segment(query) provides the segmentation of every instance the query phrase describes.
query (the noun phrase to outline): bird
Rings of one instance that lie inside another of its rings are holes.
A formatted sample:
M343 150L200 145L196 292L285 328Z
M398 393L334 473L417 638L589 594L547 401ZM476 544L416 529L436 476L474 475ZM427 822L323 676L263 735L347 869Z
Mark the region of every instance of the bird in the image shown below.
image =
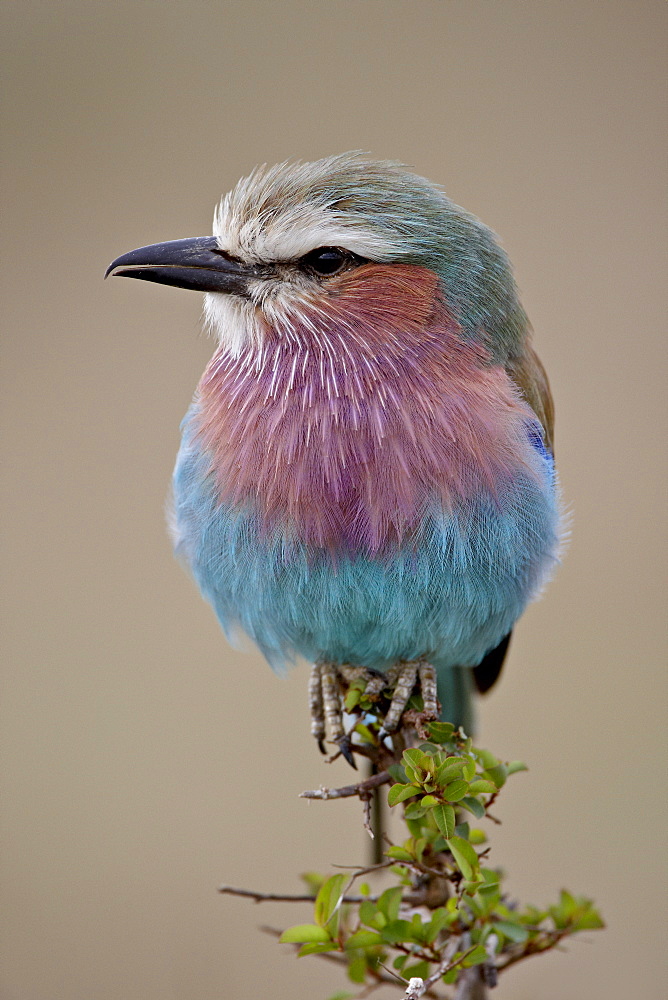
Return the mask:
M117 257L106 273L204 292L204 317L218 344L185 417L172 486L173 541L230 639L245 632L279 673L301 656L313 664L309 689L312 732L322 750L326 732L352 764L350 737L343 729L341 687L360 675L374 698L390 685L395 689L380 735L395 732L415 685L421 686L425 717L472 729L474 692L485 692L497 681L517 618L541 592L559 560L563 518L553 452L553 404L547 377L535 350L508 257L492 230L448 198L442 188L402 165L355 152L256 168L221 199L214 213L213 235L148 245Z

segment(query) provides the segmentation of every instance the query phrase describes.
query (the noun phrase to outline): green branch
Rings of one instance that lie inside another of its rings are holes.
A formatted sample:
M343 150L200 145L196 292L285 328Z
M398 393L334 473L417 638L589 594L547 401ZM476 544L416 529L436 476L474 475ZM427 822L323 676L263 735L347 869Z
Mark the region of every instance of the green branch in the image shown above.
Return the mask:
M502 871L488 866L487 835L471 821L499 820L489 814L509 776L527 769L522 762L502 762L488 751L477 748L465 734L444 722L429 723L427 740L409 747L389 764L387 749L378 738L377 727L367 719L355 730L367 758L376 752L385 769L379 774L355 785L303 793L305 797L329 800L356 795L366 804L372 789L392 780L387 797L389 808L402 810L406 836L400 843L390 843L385 852L396 884L374 896L366 883L360 886L360 897L350 897L350 888L364 870L358 869L349 877L339 873L321 881L314 903L314 923L292 926L282 933L280 942L299 945L299 956L335 955L346 963L349 980L368 990L378 983L381 968L391 972L394 985L404 990L404 997L445 996L436 990L440 984L457 986L458 997L486 996L486 986L494 985L499 974L523 960L550 951L568 936L604 926L591 900L562 891L559 902L544 909L516 904L504 891ZM338 1000L354 994L335 994ZM404 731L404 745L411 742Z
M314 956L344 966L358 993L338 992L329 1000L351 1000L366 997L382 986L391 985L403 992L404 1000L431 997L445 999L444 986L455 986L457 1000L483 1000L502 973L522 961L555 949L565 938L605 926L591 900L562 891L558 902L548 907L522 906L507 896L501 870L490 865L487 835L475 822L500 822L489 810L496 805L508 778L526 769L522 762L502 762L490 752L474 746L471 739L448 723L422 721L419 698L405 712L402 729L392 737L393 748L381 735L382 711L356 690L357 703L348 707L358 719L351 733L351 751L371 761L377 771L370 778L337 789L322 788L302 793L302 797L330 801L355 796L362 801L364 827L369 829L370 798L389 782L388 807L403 814L404 837L395 844L386 837L385 862L367 867L356 867L327 877L308 875L308 893L283 895L222 886L219 891L260 901L312 902L313 922L294 925L281 932L279 941L297 948L299 956ZM394 884L373 895L368 883L358 881L385 868Z

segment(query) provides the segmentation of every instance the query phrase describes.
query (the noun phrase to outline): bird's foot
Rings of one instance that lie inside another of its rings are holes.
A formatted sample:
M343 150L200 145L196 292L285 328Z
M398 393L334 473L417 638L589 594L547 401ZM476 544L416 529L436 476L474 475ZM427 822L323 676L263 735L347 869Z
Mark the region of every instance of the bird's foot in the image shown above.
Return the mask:
M425 726L428 721L436 721L440 716L437 697L437 683L435 668L425 660L418 660L401 663L392 668L389 673L395 672L396 680L388 678L388 687L394 685L391 703L386 715L379 735L381 739L397 730L403 718L413 726L422 738L428 737ZM423 706L422 711L406 711L408 703L417 683L422 696Z
M352 733L358 723L357 719L350 733L346 733L343 722L342 694L345 696L345 710L361 716L375 715L378 720L377 740L379 747L387 736L397 732L403 719L415 729L421 738L427 738L426 722L439 719L435 668L425 660L398 663L383 673L347 664L337 665L327 661L319 661L312 668L309 689L312 734L317 741L321 752L326 753L324 742L328 730L331 742L337 745L340 753L354 768ZM417 685L422 696L423 710L407 709L407 705ZM382 714L383 702L390 705Z
M313 665L309 685L309 699L311 718L311 731L322 753L326 753L324 742L328 729L331 742L337 745L341 754L353 768L356 768L352 747L351 735L345 732L343 721L343 712L341 694L346 692L353 682L371 676L369 671L347 665L340 666L327 661L319 661Z

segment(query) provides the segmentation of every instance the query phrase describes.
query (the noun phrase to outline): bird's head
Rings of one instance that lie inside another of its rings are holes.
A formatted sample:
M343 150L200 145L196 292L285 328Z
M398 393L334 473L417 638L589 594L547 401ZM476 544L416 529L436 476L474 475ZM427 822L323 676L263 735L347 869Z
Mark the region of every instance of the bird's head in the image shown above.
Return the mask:
M214 215L214 236L181 240L139 248L116 259L106 273L138 278L206 292L205 314L222 344L235 353L260 345L267 329L289 330L294 317L319 315L344 325L352 305L356 317L373 314L375 325L383 325L383 311L396 329L397 316L429 315L436 294L442 298L466 337L481 342L496 360L504 361L521 349L527 325L516 291L507 257L488 228L448 199L440 188L396 163L369 160L359 153L349 153L314 161L257 168L223 198Z

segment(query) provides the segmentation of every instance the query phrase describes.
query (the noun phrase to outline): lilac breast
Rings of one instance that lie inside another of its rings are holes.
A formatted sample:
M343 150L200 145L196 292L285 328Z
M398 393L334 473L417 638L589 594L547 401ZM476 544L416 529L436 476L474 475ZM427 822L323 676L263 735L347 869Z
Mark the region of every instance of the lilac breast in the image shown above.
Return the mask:
M200 383L194 416L199 447L208 455L220 503L230 510L254 508L267 533L276 529L319 550L377 553L413 537L429 511L461 509L462 502L483 495L494 497L519 473L531 473L536 453L527 442L527 425L535 419L501 367L489 366L484 348L464 338L439 292L436 276L422 268L370 265L341 280L335 292L316 300L304 298L263 329L263 348L250 347L238 357L222 349L213 358Z

